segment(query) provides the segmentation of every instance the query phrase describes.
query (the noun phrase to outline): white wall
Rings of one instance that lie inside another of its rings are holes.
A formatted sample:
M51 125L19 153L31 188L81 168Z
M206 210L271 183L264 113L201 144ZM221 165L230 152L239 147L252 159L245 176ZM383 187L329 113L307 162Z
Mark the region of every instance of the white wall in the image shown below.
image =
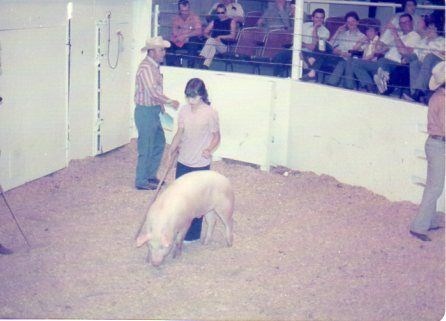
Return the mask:
M292 83L290 117L293 124L290 128L288 165L293 168L331 175L342 182L365 187L394 201L407 200L417 203L420 201L423 189L416 182L415 176L425 181L426 173L426 162L424 156L424 143L426 139L426 123L427 107L399 100L319 85L313 85L297 82ZM444 199L439 202L444 211Z
M81 0L73 1L73 16L71 22L71 60L68 54L68 24L66 11L67 1L58 0L8 1L0 1L2 16L0 23L0 35L2 66L3 73L0 77L0 95L5 99L0 108L0 182L6 190L65 167L71 159L83 158L121 146L129 141L133 133L133 81L140 50L149 31L151 0ZM115 64L118 50L116 33L119 29L124 37L121 43L119 63L115 70L108 67L106 52L108 40L107 16L111 12L110 61ZM100 86L101 90L98 97L98 63L101 70ZM70 63L70 86L68 91L68 67ZM98 44L98 26L101 30L100 40ZM101 108L98 114L98 100ZM97 55L100 47L102 55Z
M55 1L48 1L44 4L25 1L1 1L0 6L2 17L0 24L0 35L2 67L2 74L0 78L0 94L3 98L3 102L0 106L0 182L5 190L63 168L66 164L66 47L65 4Z

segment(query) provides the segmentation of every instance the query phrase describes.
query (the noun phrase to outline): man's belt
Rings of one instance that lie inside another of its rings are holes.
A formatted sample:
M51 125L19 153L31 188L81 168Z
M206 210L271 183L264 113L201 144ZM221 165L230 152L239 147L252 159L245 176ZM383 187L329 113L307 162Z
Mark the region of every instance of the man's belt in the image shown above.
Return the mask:
M433 139L438 140L445 142L445 136L435 135L430 135L429 137Z

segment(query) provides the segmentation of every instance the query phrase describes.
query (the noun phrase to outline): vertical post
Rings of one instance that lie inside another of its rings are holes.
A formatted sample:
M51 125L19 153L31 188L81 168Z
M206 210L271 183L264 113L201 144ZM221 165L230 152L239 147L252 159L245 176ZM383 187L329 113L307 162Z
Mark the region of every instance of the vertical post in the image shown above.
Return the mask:
M153 36L158 36L159 22L159 4L155 5L153 21L154 21Z
M295 7L294 26L293 49L292 61L291 78L296 81L301 75L302 66L300 55L302 44L302 27L304 15L304 0L297 0Z
M65 155L66 153L65 160L67 166L69 161L70 139L70 128L69 124L70 114L69 116L70 108L71 84L71 23L73 12L73 2L68 2L66 11L67 15L67 33L66 38L67 38L66 42L67 60L67 72L66 95L66 108L65 112L66 114L65 118L66 126L65 131L66 129L65 136L66 138Z

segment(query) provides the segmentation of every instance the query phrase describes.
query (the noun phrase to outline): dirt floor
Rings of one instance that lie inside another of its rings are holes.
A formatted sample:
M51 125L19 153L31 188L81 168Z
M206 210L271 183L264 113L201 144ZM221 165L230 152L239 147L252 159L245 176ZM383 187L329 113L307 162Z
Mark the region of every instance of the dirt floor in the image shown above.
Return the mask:
M424 243L408 235L408 226L417 209L417 205L407 202L392 202L363 188L345 185L328 176L305 172L283 173L284 169L279 168L267 173L253 167L231 161L213 162L213 169L225 175L232 181L236 197L234 244L232 248L225 247L222 224L218 223L212 242L206 246L196 243L186 245L181 258L173 260L169 257L158 270L145 263L147 249L134 247L134 235L155 191L138 191L133 188L136 148L133 140L129 145L99 157L71 162L68 168L6 192L6 196L32 246L29 252L4 203L0 200L0 243L16 251L11 255L0 256L0 318L151 319L256 320L440 320L445 312L445 280L444 229L431 233L432 242Z

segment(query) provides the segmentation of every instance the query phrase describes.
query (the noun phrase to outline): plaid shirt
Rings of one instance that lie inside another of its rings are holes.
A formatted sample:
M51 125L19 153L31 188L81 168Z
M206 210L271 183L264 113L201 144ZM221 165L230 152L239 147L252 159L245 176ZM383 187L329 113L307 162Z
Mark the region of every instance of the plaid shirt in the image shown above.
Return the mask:
M136 105L148 106L163 105L170 99L163 95L163 77L160 71L160 65L156 62L150 57L146 56L139 66L136 75L135 92L134 101Z

